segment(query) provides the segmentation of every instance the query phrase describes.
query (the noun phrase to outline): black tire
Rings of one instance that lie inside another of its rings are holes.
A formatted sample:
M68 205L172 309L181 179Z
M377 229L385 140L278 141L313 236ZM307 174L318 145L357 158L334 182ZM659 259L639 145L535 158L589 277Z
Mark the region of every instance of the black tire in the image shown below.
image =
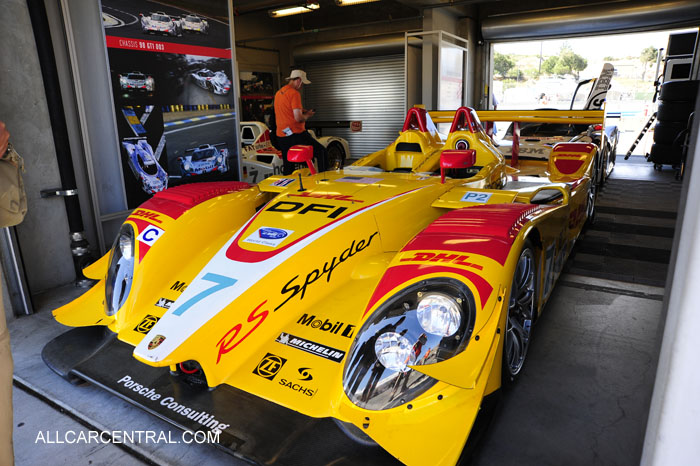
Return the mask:
M668 102L673 101L694 101L697 95L700 81L694 80L690 80L686 81L675 81L667 82L662 85L659 97L660 100Z
M342 168L344 166L346 154L341 144L337 142L331 142L327 148L328 160L328 170L334 170Z
M686 129L686 123L682 122L673 122L663 121L656 124L654 128L654 142L657 143L670 145L673 144L680 132Z
M695 105L694 102L686 101L674 102L676 101L666 102L662 101L659 105L658 109L657 118L659 122L681 122L686 123L690 114L694 109Z
M502 385L506 390L516 383L521 373L526 358L532 335L532 325L536 317L537 307L536 301L538 294L537 289L538 285L536 249L528 239L521 250L514 274L507 305L508 306L505 333L503 341L502 376Z
M682 147L673 145L662 144L654 143L651 148L648 160L654 164L663 165L673 165L680 164L682 160Z

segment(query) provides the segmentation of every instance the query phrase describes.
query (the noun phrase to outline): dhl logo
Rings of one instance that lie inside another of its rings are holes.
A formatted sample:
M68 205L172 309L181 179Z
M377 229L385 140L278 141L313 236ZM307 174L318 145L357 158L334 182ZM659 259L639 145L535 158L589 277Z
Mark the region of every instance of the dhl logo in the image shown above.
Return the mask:
M400 259L400 262L419 262L448 263L465 267L469 267L478 270L483 270L483 266L466 261L469 257L468 255L441 253L422 251L415 251L413 256Z
M136 209L131 215L147 219L155 223L162 223L162 220L160 218L160 214L142 209Z

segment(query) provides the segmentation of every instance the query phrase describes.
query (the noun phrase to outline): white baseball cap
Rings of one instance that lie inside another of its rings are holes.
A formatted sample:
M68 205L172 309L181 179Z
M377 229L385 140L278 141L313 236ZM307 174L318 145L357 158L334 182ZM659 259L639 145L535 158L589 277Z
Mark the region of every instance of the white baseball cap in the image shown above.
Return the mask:
M305 84L311 84L311 82L307 79L306 72L302 70L296 69L291 72L290 77L284 78L288 81L294 79L301 78L302 82Z

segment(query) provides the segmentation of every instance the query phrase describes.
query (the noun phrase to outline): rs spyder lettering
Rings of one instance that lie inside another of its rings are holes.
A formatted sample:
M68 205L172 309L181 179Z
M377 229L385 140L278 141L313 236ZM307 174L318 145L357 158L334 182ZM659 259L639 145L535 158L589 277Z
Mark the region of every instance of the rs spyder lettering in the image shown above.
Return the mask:
M233 350L236 347L249 336L252 332L256 330L261 323L266 319L269 314L269 310L263 310L258 313L258 310L265 305L267 301L264 301L252 311L248 317L246 323L238 323L233 327L217 342L216 346L219 347L216 362L217 365L220 361L222 356ZM245 335L239 339L237 339L238 335L242 331L244 326L249 327L248 323L252 325L254 321L255 323Z
M350 246L339 255L326 262L321 269L315 269L308 273L305 278L303 284L292 284L299 278L299 274L295 276L282 287L281 294L283 295L291 293L282 303L275 308L275 312L279 309L295 296L301 293L300 298L302 301L305 295L307 287L321 278L326 274L326 281L330 282L333 271L341 264L346 261L351 257L370 246L372 240L379 232L375 232L365 240L364 239L357 242L353 240Z

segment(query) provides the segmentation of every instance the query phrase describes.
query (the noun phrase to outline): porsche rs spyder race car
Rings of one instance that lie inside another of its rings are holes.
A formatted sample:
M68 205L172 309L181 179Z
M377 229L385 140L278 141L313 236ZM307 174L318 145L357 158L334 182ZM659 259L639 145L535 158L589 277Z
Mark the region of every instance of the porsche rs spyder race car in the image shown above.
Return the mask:
M523 161L521 166L510 167L485 132L475 112L467 107L453 112L448 140L441 141L429 112L412 107L396 142L340 170L315 174L310 146L290 148L290 160L309 165L291 177L272 176L255 186L239 182L184 185L157 194L127 217L110 252L84 272L99 282L77 300L52 312L58 321L69 326L95 326L117 336L122 347L169 386L183 383L181 377L197 377L212 396L209 412L232 390L244 394L247 406L264 401L262 411L235 410L245 414L211 428L233 433L232 449L262 463L250 434L259 423L267 436L284 427L277 417L333 419L352 439L379 446L406 465L452 465L460 458L484 402L521 375L535 325L586 219L596 146L589 143L556 144L548 161ZM175 417L201 419L203 414L185 407L176 397L189 392L183 389L165 399ZM160 397L156 391L120 374L119 383L135 397ZM314 455L331 444L321 443L305 454ZM288 437L302 441L298 431Z
M142 33L160 34L164 34L172 36L182 36L182 28L181 21L176 17L168 15L163 12L155 12L147 15L139 14Z
M209 25L207 21L203 19L196 15L189 14L182 17L181 22L183 32L190 33L196 33L208 34Z
M206 68L204 68L194 72L190 75L198 86L211 91L218 95L226 95L230 92L231 86L231 82L223 71L214 72Z
M122 144L127 153L127 162L129 167L134 175L140 182L143 190L150 195L161 191L167 188L168 182L168 175L158 162L151 147L144 136L140 138L127 138L123 139Z
M178 158L177 160L181 170L182 176L186 177L215 172L225 173L228 169L228 162L229 152L226 143L213 144L215 145L207 144L201 145L197 148L187 149L184 156Z
M282 173L283 163L281 152L272 145L270 129L263 123L255 121L243 121L240 125L242 147L241 148L242 159L243 181L255 183L273 175L278 175ZM343 138L335 136L327 136L317 137L314 131L310 129L309 133L320 143L325 147L328 153L329 165L331 169L337 169L344 166L346 159L350 157L349 143Z
M118 75L120 88L123 92L134 93L152 93L155 88L155 83L152 76L148 76L138 71L135 71L124 74Z

